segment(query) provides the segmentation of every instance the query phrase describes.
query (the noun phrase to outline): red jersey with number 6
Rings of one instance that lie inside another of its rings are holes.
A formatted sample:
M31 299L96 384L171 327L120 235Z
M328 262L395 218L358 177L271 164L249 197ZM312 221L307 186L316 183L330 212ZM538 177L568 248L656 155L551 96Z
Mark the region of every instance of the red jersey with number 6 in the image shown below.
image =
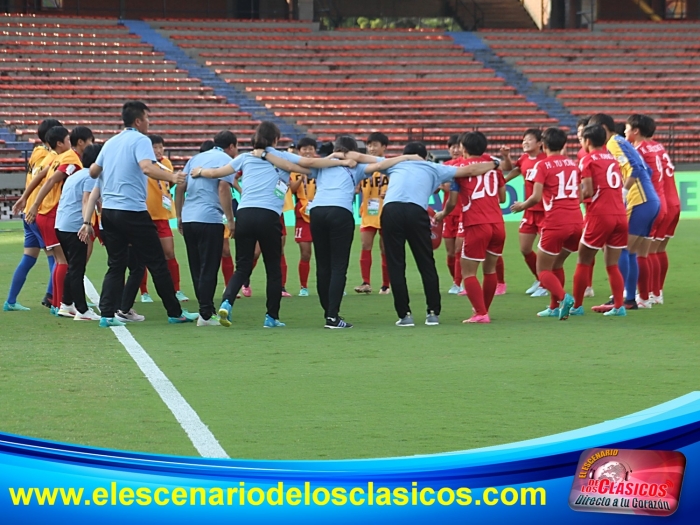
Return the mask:
M503 223L503 216L500 206L499 189L505 185L505 180L503 174L500 170L492 170L482 175L472 177L456 178L455 183L459 186L460 198L462 204L463 222L464 228L479 224ZM491 156L485 155L484 156L464 159L461 165L466 166L472 164L491 161Z
M564 224L573 224L582 222L582 217L580 205L579 190L580 179L577 165L574 161L562 155L552 155L539 162L535 166L534 182L543 184L542 204L545 212L545 218L542 228L555 229Z
M528 199L532 195L534 184L534 167L537 162L546 159L546 153L540 152L536 157L532 157L528 154L523 154L516 162L514 166L519 169L524 178L525 199ZM529 209L529 210L542 212L544 209L541 202Z
M580 163L581 179L592 178L593 194L588 204L587 215L626 215L626 209L622 195L623 184L619 164L613 155L607 152L594 152L583 157Z

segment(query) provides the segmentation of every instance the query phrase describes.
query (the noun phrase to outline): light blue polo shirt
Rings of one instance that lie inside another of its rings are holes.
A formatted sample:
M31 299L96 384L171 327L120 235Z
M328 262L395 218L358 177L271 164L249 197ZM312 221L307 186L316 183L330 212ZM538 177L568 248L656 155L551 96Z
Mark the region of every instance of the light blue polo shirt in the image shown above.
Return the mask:
M133 128L127 128L117 135L108 140L104 145L96 161L103 170L101 175L103 182L101 190L103 208L108 209L139 212L146 211L147 178L138 163L144 160L156 162L156 158L149 138Z
M244 189L238 209L253 208L261 208L271 210L278 214L282 213L286 192L289 184L290 174L283 170L277 168L269 162L254 156L248 152L235 158L230 164L236 173L242 172L241 182ZM287 152L275 150L274 148L266 148L268 152L297 164L302 157Z
M203 223L222 224L223 210L220 205L218 189L220 180L233 185L235 175L230 175L220 179L209 179L201 177L192 178L190 174L193 169L198 167L215 169L224 166L232 161L231 157L220 148L216 147L211 150L196 155L188 161L183 171L188 175L186 182L186 194L182 209L182 223L194 222Z
M427 209L430 197L437 190L440 185L453 180L458 167L424 161L404 161L388 169L386 173L389 177L389 183L383 205L393 202L412 203Z
M365 173L366 164L357 164L355 168L340 166L318 169L312 169L309 178L316 178L316 189L315 196L312 202L308 205L307 209L311 210L317 207L328 206L334 206L344 208L352 212L355 193L355 188L359 182L371 175Z
M55 222L55 228L63 232L78 232L82 226L83 221L82 208L82 199L85 192L90 193L96 184L96 180L89 177L89 168L83 168L67 178L64 183L58 205Z

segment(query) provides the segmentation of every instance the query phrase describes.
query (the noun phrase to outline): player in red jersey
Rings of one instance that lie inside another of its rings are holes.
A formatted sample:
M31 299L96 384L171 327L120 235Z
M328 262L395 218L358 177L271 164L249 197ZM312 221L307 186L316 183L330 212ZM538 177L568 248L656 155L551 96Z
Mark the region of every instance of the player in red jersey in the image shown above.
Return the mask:
M590 117L580 117L577 122L577 137L581 147L577 153L577 161L580 165L581 160L588 154L583 144L583 139L582 132L589 123ZM592 287L593 275L595 263L595 259L594 258L590 268L590 273L591 273L588 285L585 292L584 297L594 297L594 291ZM590 197L583 199L584 206L588 209L588 206L591 201ZM584 219L584 224L587 217L587 211Z
M578 262L574 278L574 306L569 315L584 315L583 300L590 276L592 264L599 250L605 250L605 263L614 303L612 309L603 315L610 316L626 316L626 309L624 305L624 281L618 266L621 251L627 247L628 233L628 221L622 191L622 177L617 159L606 150L607 134L601 125L593 125L585 128L582 134L584 149L588 152L580 162L580 168L582 184L582 197L590 200L587 208L585 225L578 252Z
M445 216L442 220L443 226L442 237L444 241L447 254L447 263L448 269L453 280L451 287L448 292L450 294L458 294L461 290L462 281L461 264L460 259L455 256L461 252L463 241L463 231L461 207L461 202L458 200L451 213ZM445 162L446 165L457 165L462 159L461 149L459 141L459 135L455 134L449 137L447 144L451 159ZM451 183L441 186L444 193L443 210L447 207L450 196ZM459 199L458 193L456 198Z
M660 268L656 256L650 257L651 253L656 251L660 242L656 242L655 249L651 249L655 239L665 234L663 229L667 213L667 204L665 194L665 178L662 157L665 151L662 145L657 143L648 141L648 136L653 135L652 126L653 120L643 115L633 114L627 119L625 133L627 140L632 143L651 170L652 183L660 201L660 208L657 216L653 224L649 238L644 239L641 249L637 254L637 259L639 267L638 288L639 292L637 302L639 308L650 308L656 302L650 295L654 282L660 281Z
M457 201L455 193L458 193L462 204L462 220L464 227L464 240L461 257L462 273L465 277L464 286L475 314L464 323L491 323L488 311L496 291L498 283L496 272L497 261L502 255L505 239L505 229L500 204L506 201L505 180L501 171L497 169L476 177L455 179L447 207L442 213L449 214ZM488 144L485 136L479 132L471 132L463 135L460 140L465 158L460 165L468 165L492 160L489 156L484 155ZM476 276L479 266L483 262L483 289Z
M501 148L503 156L502 167L503 171L511 171L504 179L508 182L521 175L524 177L525 193L525 200L532 196L534 167L537 162L546 158L546 154L542 151L542 130L532 128L525 131L522 139L523 155L513 164L509 148ZM533 249L537 235L540 233L542 223L544 219L544 209L540 203L525 211L519 229L519 239L521 252L528 267L536 279L532 286L525 292L533 297L539 297L547 295L547 290L540 286L536 268L537 256Z
M573 297L564 291L565 276L563 266L566 259L571 253L577 251L581 237L583 220L580 208L579 187L580 177L576 163L562 154L567 141L567 134L559 128L548 128L543 134L544 149L548 157L535 165L533 194L524 202L515 202L511 208L513 212L521 212L542 201L545 212L538 249L537 262L537 270L541 284L549 291L551 299L549 308L536 314L541 317L557 317L561 320L567 319L574 302Z

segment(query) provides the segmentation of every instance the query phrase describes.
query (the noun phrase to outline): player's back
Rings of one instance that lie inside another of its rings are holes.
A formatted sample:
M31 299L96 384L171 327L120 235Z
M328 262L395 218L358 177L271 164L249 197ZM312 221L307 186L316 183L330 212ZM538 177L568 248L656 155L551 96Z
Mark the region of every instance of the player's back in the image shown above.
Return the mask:
M582 216L580 206L579 188L580 180L578 167L574 161L562 155L552 155L537 163L535 167L535 183L541 183L543 187L542 201L545 213L545 219L543 227L555 229L560 225L582 222Z
M650 141L643 141L637 149L644 160L651 170L651 181L656 192L661 202L665 204L665 188L663 164L662 157L665 152L665 150L661 144Z
M662 144L652 140L649 141L660 154L660 158L661 164L660 169L664 183L664 195L668 207L676 207L680 206L680 200L675 179L675 168L668 154Z
M500 194L499 189L505 185L505 180L500 170L491 170L484 174L474 177L459 178L455 181L459 187L463 216L464 227L480 224L487 224L503 222L502 212L500 206ZM487 155L465 159L461 164L463 166L490 161L491 157Z
M587 213L594 215L626 215L622 192L623 183L619 165L614 156L607 152L593 152L585 156L581 161L581 179L591 177L593 188L593 194L588 204Z

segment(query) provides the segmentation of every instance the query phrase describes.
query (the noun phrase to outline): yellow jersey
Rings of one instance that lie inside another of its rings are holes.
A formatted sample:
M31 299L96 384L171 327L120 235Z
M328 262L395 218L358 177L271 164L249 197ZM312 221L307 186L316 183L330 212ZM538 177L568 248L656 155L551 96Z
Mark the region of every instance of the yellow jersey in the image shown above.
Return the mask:
M72 148L60 154L56 155L52 162L44 180L44 184L51 178L56 171L60 171L69 176L83 168L80 157ZM38 209L38 213L42 215L46 215L58 205L63 187L63 181L54 185L45 197Z
M658 199L651 180L651 171L635 148L625 139L618 135L614 135L608 142L606 146L609 153L613 155L617 160L621 170L623 181L627 181L629 177L634 177L634 183L629 190L626 201L628 212L634 207L652 200L657 201Z
M29 160L29 164L28 169L25 188L29 186L30 183L36 175L42 171L51 161L55 157L56 153L42 143L40 146L35 147ZM31 208L34 203L39 190L41 186L41 184L28 196L25 208L25 213ZM46 160L48 156L50 159Z
M389 181L387 176L379 172L375 172L372 176L365 179L360 183L362 194L362 203L360 208L361 224L361 228L370 227L380 229L380 217L383 206L384 196Z
M147 198L146 200L147 208L152 220L168 220L174 217L174 207L172 197L170 191L170 184L165 181L160 181L147 177ZM173 168L172 164L168 158L164 157L158 162L172 172Z
M310 223L310 217L307 209L308 205L315 198L316 184L316 179L309 179L305 174L291 173L291 178L295 181L300 180L302 181L295 194L297 199L296 210L296 214L297 218L302 218L305 222Z

